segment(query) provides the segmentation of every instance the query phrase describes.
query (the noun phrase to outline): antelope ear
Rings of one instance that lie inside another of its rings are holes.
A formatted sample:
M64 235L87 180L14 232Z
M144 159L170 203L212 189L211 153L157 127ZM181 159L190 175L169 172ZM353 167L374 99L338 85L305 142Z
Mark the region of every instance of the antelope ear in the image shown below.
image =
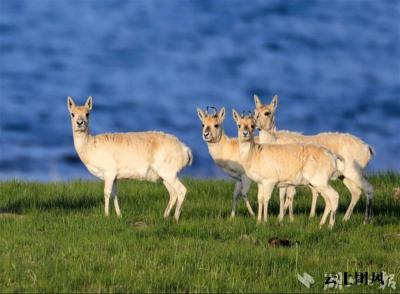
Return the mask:
M199 108L197 108L197 114L200 120L203 122L204 118L205 118L205 114L204 111Z
M236 123L238 123L240 118L240 116L238 112L234 109L233 108L232 113L233 117Z
M274 110L275 110L278 104L278 95L275 95L272 100L271 105Z
M85 108L86 106L89 110L90 111L92 109L93 105L93 100L92 96L89 96L86 101L85 104Z
M263 105L259 97L255 94L253 95L256 108L262 107Z
M67 105L69 112L72 112L72 108L75 107L75 104L72 97L70 96L68 96L67 99Z
M218 115L219 121L222 122L224 121L225 117L225 109L226 108L222 107L219 112Z

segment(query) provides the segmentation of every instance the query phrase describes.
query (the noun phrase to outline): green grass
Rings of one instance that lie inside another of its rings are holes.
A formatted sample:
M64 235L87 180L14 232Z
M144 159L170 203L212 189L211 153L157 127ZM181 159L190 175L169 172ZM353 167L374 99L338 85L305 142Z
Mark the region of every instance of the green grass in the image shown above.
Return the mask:
M341 220L350 200L350 194L340 182L334 182L341 196L339 212L334 230L320 229L318 224L323 208L323 199L318 200L318 217L310 220L308 216L312 194L306 189L300 189L295 199L295 221L291 224L287 219L282 227L277 223L278 198L275 190L270 206L270 216L268 224L256 225L255 218L250 218L242 201L238 204L237 217L233 220L229 219L233 181L185 179L184 183L189 188L179 223L161 218L168 199L166 191L161 183L156 184L123 180L118 186L119 200L123 215L122 219L117 219L110 203L111 215L108 219L103 214L102 182L80 182L39 184L14 181L0 183L0 292L170 292L322 292L324 285L324 273L367 271L371 273L384 271L394 274L400 292L400 236L400 201L393 198L393 188L400 185L400 174L371 175L370 180L375 188L374 223L367 225L362 225L365 200L360 200L350 221L345 223ZM273 237L300 241L299 247L270 247L267 241ZM354 286L341 290L330 290L325 292L377 292L379 287L375 286ZM315 283L309 290L297 280L296 273L307 272L314 277ZM249 196L253 208L257 210L255 186ZM139 221L144 222L147 226L134 225ZM384 292L391 293L396 292L387 288Z

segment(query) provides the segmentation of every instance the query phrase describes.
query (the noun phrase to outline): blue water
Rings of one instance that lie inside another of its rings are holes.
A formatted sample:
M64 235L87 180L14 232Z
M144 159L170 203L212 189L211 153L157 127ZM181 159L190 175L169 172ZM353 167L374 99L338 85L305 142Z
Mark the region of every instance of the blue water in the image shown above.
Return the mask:
M228 111L225 129L229 135L236 135L230 108L245 110L253 108L252 94L256 93L265 99L277 93L280 97L277 119L277 127L311 134L327 130L353 133L375 147L377 154L369 166L369 171L400 170L400 32L400 2L379 0L353 1L129 1L108 1L0 0L0 179L19 178L44 181L91 177L77 157L73 145L70 122L66 105L66 96L71 95L81 104L91 94L94 98L94 109L91 118L92 133L121 131L160 130L174 134L192 148L195 157L193 166L185 170L186 175L205 177L222 176L222 172L212 163L205 144L201 139L200 123L195 112L196 107L226 106Z

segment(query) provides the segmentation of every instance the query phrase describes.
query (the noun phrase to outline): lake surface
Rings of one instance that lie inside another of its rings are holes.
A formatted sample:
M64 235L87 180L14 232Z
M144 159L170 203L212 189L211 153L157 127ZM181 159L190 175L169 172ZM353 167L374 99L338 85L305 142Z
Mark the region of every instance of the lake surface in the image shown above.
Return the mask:
M70 122L65 99L70 94L77 103L83 103L90 94L94 97L94 107L91 119L91 133L123 131L160 130L174 134L192 148L195 162L183 174L201 177L220 177L224 174L214 165L201 138L201 126L196 114L196 107L214 106L227 108L226 131L231 136L237 135L231 114L231 107L241 111L253 108L253 93L257 94L268 102L275 93L280 97L277 118L277 127L312 134L324 131L351 132L375 147L377 155L370 164L369 171L400 170L400 38L399 31L400 5L398 1L369 0L363 1L113 1L33 1L1 0L0 6L0 179L18 178L43 181L93 178L78 159L74 149Z

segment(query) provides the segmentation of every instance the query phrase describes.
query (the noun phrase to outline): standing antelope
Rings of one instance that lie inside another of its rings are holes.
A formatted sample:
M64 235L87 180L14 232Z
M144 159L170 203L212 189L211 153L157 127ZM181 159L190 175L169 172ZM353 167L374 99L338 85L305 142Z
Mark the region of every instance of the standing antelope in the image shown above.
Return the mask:
M343 182L351 193L351 202L342 220L347 221L350 217L354 208L360 197L363 189L366 195L366 206L364 223L369 222L372 216L373 187L365 178L362 172L374 154L373 148L358 138L350 134L344 133L322 133L311 136L306 136L299 133L284 131L276 131L275 126L275 112L278 102L278 97L275 95L270 104L263 104L258 96L254 94L256 124L260 131L260 142L265 143L271 143L284 144L301 142L306 143L318 144L325 147L334 153L344 158L345 166L343 173ZM318 192L311 186L313 196L310 217L315 215ZM289 205L289 213L292 213L292 205L295 189L293 193L292 190L285 204L285 210ZM280 194L285 194L285 190L281 190Z
M324 147L311 144L258 144L254 142L254 138L255 122L253 116L241 116L233 109L233 118L237 124L238 130L240 160L245 170L247 176L258 184L258 214L257 221L261 222L262 218L266 222L268 214L268 205L274 186L283 187L301 185L312 185L324 198L326 203L325 210L320 222L321 227L324 223L330 213L329 228L333 227L335 220L335 216L338 205L339 194L329 185L329 180L338 176L342 171L344 167L343 159L337 156Z
M93 106L92 97L88 97L84 106L76 106L72 98L68 95L67 104L71 119L73 133L74 145L80 159L93 175L104 180L105 215L109 216L109 205L110 195L113 199L114 205L117 216L121 216L116 193L115 180L123 178L156 181L161 179L169 193L169 202L164 213L164 217L169 217L172 207L176 204L174 219L179 220L182 205L186 194L186 188L177 177L177 173L192 162L192 154L190 149L182 143L174 136L160 132L110 133L91 136L89 130L89 114Z
M215 112L211 114L208 112L208 108L205 112L197 107L197 113L202 123L202 138L207 144L209 152L215 163L225 171L230 176L236 181L233 196L231 215L232 219L235 215L236 204L239 197L241 196L245 202L245 203L249 212L253 217L254 213L248 200L247 194L251 184L251 180L247 177L243 168L240 163L239 154L239 148L237 139L228 138L224 133L222 125L225 118L225 110L224 106L219 112L214 108Z

